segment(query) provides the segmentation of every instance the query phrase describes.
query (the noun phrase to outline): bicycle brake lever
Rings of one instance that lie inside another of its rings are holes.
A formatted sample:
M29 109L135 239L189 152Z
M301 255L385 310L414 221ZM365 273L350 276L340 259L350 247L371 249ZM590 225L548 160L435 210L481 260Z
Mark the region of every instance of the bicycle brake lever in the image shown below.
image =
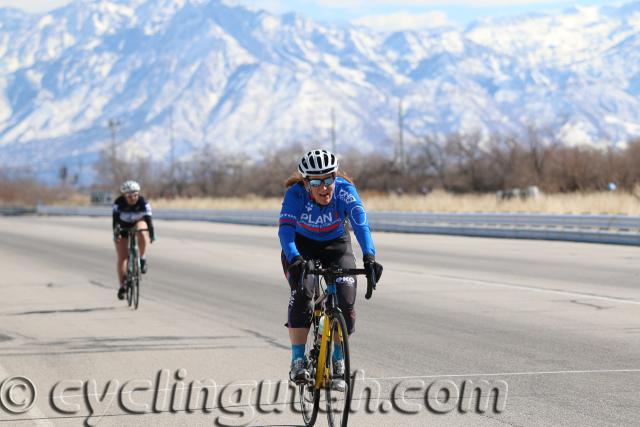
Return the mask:
M370 299L374 290L376 289L376 285L375 278L370 276L370 274L366 274L367 282L367 291L365 295L365 299Z
M299 287L300 291L304 291L304 281L308 273L313 267L313 263L311 261L307 261L303 264L302 271L300 277Z

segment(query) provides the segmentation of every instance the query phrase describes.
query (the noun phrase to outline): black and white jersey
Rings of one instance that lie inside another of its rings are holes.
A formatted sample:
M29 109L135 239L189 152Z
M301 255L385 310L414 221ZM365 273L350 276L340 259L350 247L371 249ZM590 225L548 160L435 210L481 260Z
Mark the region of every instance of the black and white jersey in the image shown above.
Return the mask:
M124 196L120 196L114 201L113 208L113 213L117 220L121 225L126 227L131 225L147 216L152 216L151 205L141 196L139 196L137 202L133 205L128 204Z
M138 221L143 220L147 223L151 237L153 238L153 227L151 219L152 213L150 204L141 196L139 196L137 202L132 205L128 204L124 196L120 196L113 202L113 226L114 230L117 224L125 228L133 226Z

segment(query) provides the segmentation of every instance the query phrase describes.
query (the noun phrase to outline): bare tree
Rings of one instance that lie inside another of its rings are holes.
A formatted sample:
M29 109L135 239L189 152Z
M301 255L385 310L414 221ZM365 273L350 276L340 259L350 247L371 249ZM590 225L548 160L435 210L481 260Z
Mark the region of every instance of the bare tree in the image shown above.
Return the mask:
M438 187L446 188L446 173L449 166L448 159L444 147L432 137L425 137L423 145L424 167L425 179L431 176L435 177Z

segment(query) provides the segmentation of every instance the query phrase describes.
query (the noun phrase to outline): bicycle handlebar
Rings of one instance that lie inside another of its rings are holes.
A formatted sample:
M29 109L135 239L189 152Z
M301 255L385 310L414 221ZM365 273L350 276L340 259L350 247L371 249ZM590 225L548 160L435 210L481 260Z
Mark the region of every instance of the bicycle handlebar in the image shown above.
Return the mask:
M312 274L321 275L329 277L329 280L333 281L336 276L351 275L365 275L367 278L367 290L365 295L365 299L370 299L374 290L376 289L376 285L375 278L370 276L365 268L344 268L336 266L332 266L328 268L317 267L315 261L310 260L305 263L299 286L302 290L304 280L308 274Z
M114 230L114 234L117 234L121 232L126 232L130 234L132 234L138 232L148 231L148 228L144 228L140 229L135 226L135 225L131 227L123 227L117 224Z

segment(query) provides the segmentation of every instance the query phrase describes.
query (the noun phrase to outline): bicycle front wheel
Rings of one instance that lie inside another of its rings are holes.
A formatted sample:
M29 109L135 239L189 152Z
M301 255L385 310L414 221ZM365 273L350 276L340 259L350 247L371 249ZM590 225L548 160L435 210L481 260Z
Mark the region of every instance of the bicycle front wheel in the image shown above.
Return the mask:
M139 295L140 281L139 277L137 277L133 280L132 293L134 309L138 310L139 300Z
M314 425L316 421L319 408L320 390L314 386L313 382L298 385L298 393L300 408L303 418L306 427L310 427ZM307 368L310 374L310 378L314 379L316 375L317 356L319 345L316 338L316 329L312 327L307 337L307 342L305 346L305 355L307 364Z
M132 279L129 275L126 280L126 291L128 306L132 306L133 298L133 292Z
M347 425L351 401L350 355L349 351L348 334L345 321L343 316L339 311L331 316L330 322L331 339L327 347L326 360L326 366L331 375L325 389L326 393L327 416L330 427L346 427ZM335 356L342 355L343 364L344 370L340 366L339 358L333 356L336 352Z

